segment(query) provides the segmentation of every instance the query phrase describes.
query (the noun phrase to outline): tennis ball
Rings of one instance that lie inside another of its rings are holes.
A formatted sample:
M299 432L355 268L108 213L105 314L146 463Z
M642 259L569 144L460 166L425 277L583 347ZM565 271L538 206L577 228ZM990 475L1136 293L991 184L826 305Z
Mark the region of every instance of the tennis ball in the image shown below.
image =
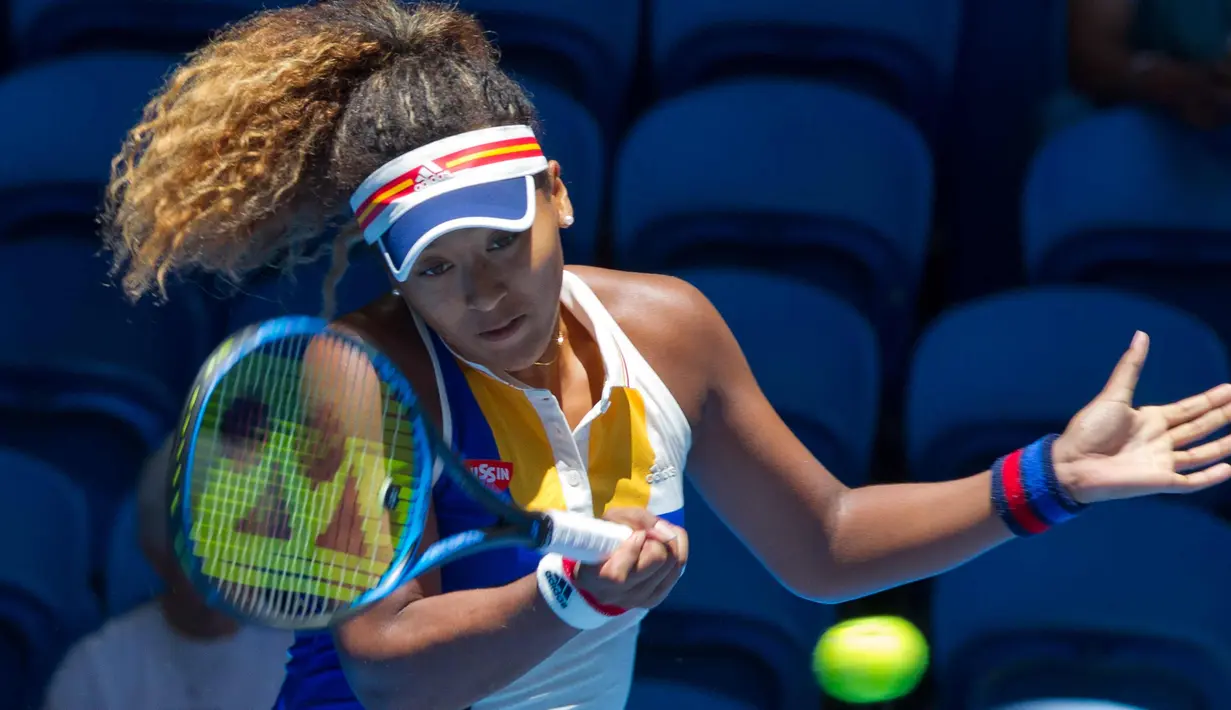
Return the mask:
M813 670L823 690L833 698L853 704L886 702L908 694L917 686L927 668L929 654L927 642L918 628L903 618L892 616L875 616L847 620L828 629L820 638L813 654Z

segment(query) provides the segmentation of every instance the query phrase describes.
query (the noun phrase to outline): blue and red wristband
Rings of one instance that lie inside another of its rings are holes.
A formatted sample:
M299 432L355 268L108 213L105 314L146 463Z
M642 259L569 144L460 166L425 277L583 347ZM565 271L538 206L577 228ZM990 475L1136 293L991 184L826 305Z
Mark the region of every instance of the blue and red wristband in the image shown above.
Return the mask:
M992 497L996 512L1015 535L1022 537L1038 534L1077 515L1087 506L1075 500L1065 492L1058 482L1052 462L1052 446L1059 435L1051 434L1030 445L1000 458L992 465Z

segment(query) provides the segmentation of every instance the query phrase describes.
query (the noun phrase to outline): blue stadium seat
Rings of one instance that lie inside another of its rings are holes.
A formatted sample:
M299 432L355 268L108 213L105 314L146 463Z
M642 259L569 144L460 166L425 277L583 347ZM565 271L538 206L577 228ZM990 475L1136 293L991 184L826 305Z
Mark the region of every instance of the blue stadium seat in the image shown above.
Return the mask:
M1212 329L1195 317L1151 299L1102 287L1039 287L985 298L943 313L920 338L913 359L906 401L906 446L912 476L918 480L946 480L986 470L996 458L1047 433L1062 431L1070 418L1099 392L1138 328L1151 336L1151 350L1136 393L1136 404L1162 404L1192 395L1228 380L1228 352ZM1231 491L1215 488L1197 496L1208 502L1225 499Z
M834 619L833 607L805 603L786 594L746 595L757 604L787 604L773 608L725 606L714 601L742 585L747 569L731 570L707 592L712 601L707 605L699 594L683 589L695 572L698 542L718 549L722 545L691 532L690 538L695 541L686 573L664 604L647 615L639 631L636 666L628 708L711 708L761 710L785 710L820 707L820 691L809 670L810 649L816 638ZM693 529L692 518L698 503L690 499L688 527ZM806 635L812 634L811 643L803 643ZM778 617L776 621L767 621L766 616ZM714 584L715 575L707 578Z
M110 536L107 566L105 577L105 597L106 609L109 616L118 616L148 601L163 591L165 584L150 565L141 547L136 506L134 497L127 497L121 505L116 515L114 527Z
M937 578L934 585L932 620L934 668L941 695L937 706L957 710L984 710L1032 699L1065 698L1105 699L1134 707L1179 709L1223 707L1231 692L1231 615L1226 614L1226 601L1231 593L1231 567L1219 563L1231 543L1231 527L1204 511L1160 499L1139 499L1097 505L1078 518L1035 538L1013 541Z
M99 255L97 242L83 237L45 234L37 238L0 241L0 302L14 306L0 309L0 444L35 453L69 474L90 493L96 552L103 553L113 507L136 479L141 460L163 439L177 416L192 378L212 343L212 326L197 291L189 287L174 293L168 303L158 307L148 300L134 307L107 281L108 261Z
M675 275L691 283L713 303L735 336L764 394L796 435L846 485L857 486L867 483L879 410L881 382L880 358L876 335L868 322L851 306L830 293L807 283L765 272L724 268L678 270Z
M210 33L263 7L275 7L298 4L298 0L176 0L170 3L152 3L147 0L8 0L10 37L20 60L27 62L40 61L77 51L142 49L149 48L178 53L191 50L207 39Z
M920 134L901 117L868 98L824 84L761 79L709 87L660 104L641 119L628 136L617 159L612 208L616 263L621 269L668 270L700 265L752 266L797 276L840 293L874 322L887 354L902 351L908 339L928 242L933 184L930 154Z
M0 633L11 653L15 646L22 655L29 689L39 688L70 643L100 622L99 610L88 585L90 562L87 535L87 505L83 494L59 471L42 461L10 449L0 448L0 488L6 492L0 499L0 536L5 542L0 548ZM4 695L12 700L12 690L6 686ZM27 707L19 700L14 707Z
M607 132L613 133L624 114L637 55L642 5L637 2L578 0L461 0L460 8L476 13L502 52L502 67L521 79L539 79L554 84L573 96L592 112Z
M1106 112L1057 133L1039 152L1029 175L1023 202L1024 257L1030 279L1035 283L1098 282L1147 293L1201 315L1225 336L1231 334L1231 314L1223 307L1227 269L1231 264L1231 203L1225 198L1231 191L1231 144L1222 133L1205 133L1183 127L1169 118L1142 110L1125 108Z
M140 119L142 108L176 58L163 55L117 54L113 55L84 55L23 68L0 78L0 106L23 108L4 112L5 131L0 132L0 152L7 157L0 164L0 239L34 235L68 228L90 235L96 233L95 219L108 175L110 163L127 131Z
M692 668L687 661L642 663L637 668L649 686L634 693L672 694L685 692L682 687L696 686L688 692L713 693L755 708L817 707L818 692L808 666L809 651L817 636L834 620L834 608L800 599L784 588L713 511L690 482L686 484L686 528L694 541L687 572L665 603L648 618L640 649L645 659L691 658L700 668ZM818 287L770 274L728 269L697 269L677 273L704 292L729 324L768 399L814 454L846 482L854 485L866 481L878 413L880 378L878 349L872 327L849 305Z
M584 107L556 88L540 80L528 79L522 82L539 112L541 128L539 137L547 157L558 161L574 209L575 223L561 232L567 264L597 264L599 231L605 211L608 152L601 129L595 119Z
M862 2L799 2L795 0L657 0L651 4L652 63L660 89L670 95L716 78L755 74L805 75L827 79L876 95L931 129L949 95L961 28L962 2L952 0L923 4L909 0L866 0Z

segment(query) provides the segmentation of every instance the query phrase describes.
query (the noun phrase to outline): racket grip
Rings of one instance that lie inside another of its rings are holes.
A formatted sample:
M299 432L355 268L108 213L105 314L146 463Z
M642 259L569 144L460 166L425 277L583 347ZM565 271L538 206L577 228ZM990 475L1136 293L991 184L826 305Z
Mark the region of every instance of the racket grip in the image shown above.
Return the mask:
M564 557L585 563L595 563L605 561L614 550L632 534L632 529L625 525L566 511L546 511L546 515L551 521L551 535L542 550L549 553L558 553Z

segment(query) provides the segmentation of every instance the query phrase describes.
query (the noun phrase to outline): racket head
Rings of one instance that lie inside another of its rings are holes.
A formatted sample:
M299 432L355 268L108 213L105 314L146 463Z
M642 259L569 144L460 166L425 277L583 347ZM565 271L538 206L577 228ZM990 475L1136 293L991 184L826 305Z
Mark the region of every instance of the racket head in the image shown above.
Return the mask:
M187 575L211 605L244 620L278 628L313 629L329 627L394 590L419 545L429 511L436 437L409 383L390 360L370 346L317 318L290 316L251 325L224 341L202 367L186 404L175 442L169 496L174 549ZM304 366L309 349L335 356L343 374L329 396ZM339 391L348 410L335 412ZM378 385L357 396L360 383ZM361 422L368 431L360 435L354 429Z

